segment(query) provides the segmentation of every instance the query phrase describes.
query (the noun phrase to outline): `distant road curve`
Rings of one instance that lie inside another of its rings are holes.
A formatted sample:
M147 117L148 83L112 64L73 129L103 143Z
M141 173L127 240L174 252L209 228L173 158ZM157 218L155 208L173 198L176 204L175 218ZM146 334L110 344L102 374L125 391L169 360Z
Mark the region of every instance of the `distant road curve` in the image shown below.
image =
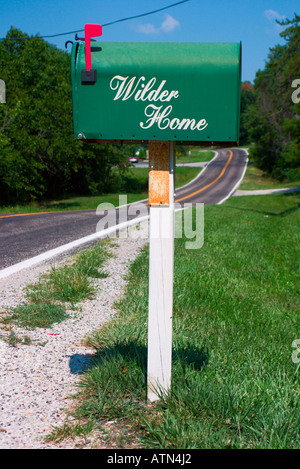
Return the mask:
M78 210L80 211L48 212L32 214L0 215L0 278L9 273L7 268L31 259L47 252L51 253L54 249L67 250L72 249L72 244L77 245L84 244L96 236L96 227L101 217L97 215L95 210ZM219 204L228 198L239 184L244 174L247 163L247 151L239 149L225 149L217 151L215 156L192 182L181 188L176 190L175 199L179 204L189 203ZM130 219L136 218L140 215L134 212L134 204L131 204L133 214ZM142 202L147 206L147 200Z
M175 200L180 203L203 203L207 205L214 204L219 204L225 201L236 189L240 183L244 175L247 166L248 158L248 154L246 150L240 149L224 149L217 151L215 156L201 172L192 185L187 185L176 192Z

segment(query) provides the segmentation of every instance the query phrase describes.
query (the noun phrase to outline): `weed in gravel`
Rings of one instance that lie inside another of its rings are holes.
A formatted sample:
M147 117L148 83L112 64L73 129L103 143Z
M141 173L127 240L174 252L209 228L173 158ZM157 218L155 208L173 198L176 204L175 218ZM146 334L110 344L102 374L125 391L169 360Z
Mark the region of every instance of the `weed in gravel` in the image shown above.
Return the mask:
M74 262L70 264L66 264L59 268L52 266L50 273L42 277L40 282L33 286L31 286L27 296L33 301L43 298L46 301L57 301L74 303L94 297L95 289L90 279L93 278L106 278L108 274L101 269L103 265L110 255L101 242L95 246L81 251L75 255Z
M32 329L39 327L50 327L54 323L60 322L68 317L65 306L64 305L48 303L39 302L37 303L22 303L18 306L11 310L12 314L8 319L9 321L14 323L21 327Z
M62 440L68 438L74 439L77 437L83 437L88 434L92 431L94 426L89 422L83 424L78 422L73 424L66 422L60 427L53 427L52 432L46 436L45 441L53 441L58 444Z
M104 271L103 272L102 266L104 263L111 255L101 244L97 244L95 247L89 248L84 250L77 254L75 258L75 266L78 271L83 275L90 277L97 278L104 278L109 275Z
M53 299L58 301L76 303L82 300L92 297L95 293L95 289L89 280L88 276L84 275L74 266L70 266L66 265L58 269L52 267L49 277L49 281L43 285L49 288L49 292Z
M58 268L52 266L49 272L40 277L39 282L26 286L26 298L27 302L23 302L15 308L10 309L10 314L1 321L5 323L13 322L22 327L32 328L41 327L49 327L54 323L61 322L69 317L65 303L69 303L71 308L76 309L74 304L87 299L91 299L96 294L96 288L92 281L92 278L102 278L109 275L102 270L103 263L112 255L106 249L107 242L102 242L77 253L73 259L71 259L62 266Z
M1 339L2 339L10 345L10 346L15 347L18 345L16 344L26 345L30 345L33 343L32 342L29 336L19 337L12 329L7 337L3 337L2 335Z

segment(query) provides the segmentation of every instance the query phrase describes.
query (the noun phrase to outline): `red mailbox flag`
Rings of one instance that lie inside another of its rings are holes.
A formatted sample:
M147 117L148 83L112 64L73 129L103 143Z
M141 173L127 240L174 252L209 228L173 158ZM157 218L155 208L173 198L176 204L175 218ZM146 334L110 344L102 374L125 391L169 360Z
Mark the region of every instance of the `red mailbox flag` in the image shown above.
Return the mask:
M102 25L86 24L84 28L85 32L85 52L86 70L89 71L91 70L91 37L97 37L102 35Z

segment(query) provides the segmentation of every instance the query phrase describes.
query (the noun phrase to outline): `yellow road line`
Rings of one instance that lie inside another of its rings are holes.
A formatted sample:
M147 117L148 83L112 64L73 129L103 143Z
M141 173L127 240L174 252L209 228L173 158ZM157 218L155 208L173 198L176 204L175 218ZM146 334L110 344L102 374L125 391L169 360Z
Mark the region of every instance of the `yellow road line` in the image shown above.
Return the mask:
M31 213L19 214L6 215L0 216L0 218L4 218L17 217L33 215L35 215L49 213L55 213L53 212L38 212L34 213L35 212Z
M224 167L221 172L216 179L215 179L210 183L198 190L190 194L179 199L176 199L175 202L178 202L184 200L193 196L199 193L212 185L218 180L220 179L226 170L232 158L233 154L233 153L230 149L230 155Z
M76 209L74 210L63 210L39 212L32 212L20 214L4 215L0 216L0 220L2 218L17 217L35 215L46 214L63 213L67 213L79 211L95 211L92 209Z

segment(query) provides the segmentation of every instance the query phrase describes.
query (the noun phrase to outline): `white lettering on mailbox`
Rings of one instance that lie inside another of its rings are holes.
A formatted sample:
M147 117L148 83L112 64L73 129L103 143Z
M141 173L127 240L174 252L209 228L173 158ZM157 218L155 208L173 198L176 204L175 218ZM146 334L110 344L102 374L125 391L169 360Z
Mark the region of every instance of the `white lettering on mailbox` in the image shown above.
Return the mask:
M123 77L119 75L113 77L110 83L110 88L113 90L117 90L114 100L122 98L123 101L129 99L134 95L134 98L137 102L138 100L147 101L169 101L173 98L177 98L179 96L179 92L177 90L173 90L170 92L167 90L162 91L163 88L167 80L163 80L157 89L152 89L156 82L156 78L154 77L149 80L147 84L141 82L145 81L145 77L143 76L136 81L136 77L132 77L130 80L129 77Z
M146 122L147 126L142 122L140 122L140 126L144 129L152 127L154 123L157 123L159 129L163 130L169 127L173 130L177 129L182 130L180 129L186 130L190 127L191 130L204 130L208 125L205 119L201 119L197 124L195 119L191 119L185 118L181 120L177 118L173 118L172 120L166 117L172 112L172 106L170 105L162 110L163 106L158 107L154 105L148 105L145 110L145 115L150 118Z
M144 75L138 79L136 76L132 77L124 77L120 75L115 75L110 82L110 89L116 92L114 101L120 99L124 102L132 97L135 101L168 102L179 97L179 90L170 90L164 89L167 80L162 80L158 87L155 87L157 80L154 76L146 84ZM180 119L176 117L172 119L168 118L173 109L172 104L166 107L149 104L145 109L145 116L149 118L145 122L140 122L140 128L147 129L156 124L162 130L169 128L172 130L186 130L188 129L202 131L208 126L206 119L202 118L197 123L195 119L184 118Z

